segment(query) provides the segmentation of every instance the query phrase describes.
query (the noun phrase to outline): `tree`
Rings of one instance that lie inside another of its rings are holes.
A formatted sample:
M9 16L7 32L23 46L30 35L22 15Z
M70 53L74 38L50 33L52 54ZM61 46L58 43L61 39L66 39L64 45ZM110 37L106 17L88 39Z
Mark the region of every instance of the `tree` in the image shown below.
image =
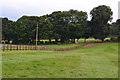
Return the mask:
M92 33L91 35L91 21L87 21L87 26L85 26L84 35L83 33L82 37L85 38L85 42L84 40L85 43L87 38L91 37Z
M118 30L115 32L118 32L118 37L117 35L118 39L118 42L120 42L120 20L119 18L116 22L116 23Z
M85 29L85 28L87 25L87 13L82 11L72 10L72 9L67 12L70 14L69 20L69 23L68 23L70 30L69 28L70 34L69 32L70 37L72 40L72 42L75 42L75 39L79 40L79 38L81 38L84 33Z
M113 22L110 26L110 36L118 36L118 27L116 23L117 22Z
M54 12L50 15L50 17L51 15L50 20L54 27L53 31L55 35L57 35L59 36L55 39L57 40L58 38L62 40L60 41L64 43L66 42L69 43L71 38L72 42L75 42L75 39L79 39L81 36L82 38L82 36L84 32L84 27L86 26L87 20L87 13L85 12L74 10L70 9L72 10L66 11L62 11L64 12L58 11Z
M101 5L101 6L96 7L92 9L90 13L92 17L91 21L92 23L92 33L94 38L97 39L101 39L102 41L103 42L105 38L109 35L109 30L108 21L111 21L112 20L112 16L113 12L112 12L110 7L105 5Z
M39 39L49 39L50 44L51 42L52 37L53 39L53 29L52 31L53 27L53 24L50 22L49 17L48 15L43 15L45 16L41 16L39 22Z
M16 23L16 30L15 28L16 32L17 40L16 38L15 43L28 44L30 44L32 40L33 42L35 39L35 33L38 20L39 22L39 17L33 16L23 16L17 20Z
M3 40L7 40L7 43L9 43L9 41L14 39L15 36L16 38L15 33L15 22L14 22L10 20L7 19L9 18L2 18L2 38Z
M67 25L68 22L67 21L68 16L67 12L56 11L54 12L51 14L50 13L50 18L49 18L51 23L52 23L54 27L53 29L54 35L54 37L57 43L58 39L61 39L61 43L62 41L63 43L67 41L69 38L67 37L69 37L67 33L68 33L68 32L67 28L68 30Z
M117 21L116 19L116 24L117 28L116 31L117 33L116 34L120 36L120 19L118 19Z

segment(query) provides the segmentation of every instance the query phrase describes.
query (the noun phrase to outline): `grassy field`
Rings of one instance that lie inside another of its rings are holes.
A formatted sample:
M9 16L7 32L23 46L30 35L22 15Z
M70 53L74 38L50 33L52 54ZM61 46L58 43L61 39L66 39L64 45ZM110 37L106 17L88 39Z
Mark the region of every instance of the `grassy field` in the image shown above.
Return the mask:
M87 48L82 48L74 50L68 51L57 52L55 51L9 51L3 52L3 78L117 78L118 76L118 44L116 43L109 43L105 44L100 44L93 47Z
M81 44L51 44L49 45L39 45L41 46L45 46L58 48L64 48L73 46L77 46Z

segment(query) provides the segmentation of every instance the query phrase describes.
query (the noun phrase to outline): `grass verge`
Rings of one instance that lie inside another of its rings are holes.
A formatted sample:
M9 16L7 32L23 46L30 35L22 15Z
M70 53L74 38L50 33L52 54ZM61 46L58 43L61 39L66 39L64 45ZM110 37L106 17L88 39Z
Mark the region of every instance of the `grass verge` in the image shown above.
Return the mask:
M17 51L7 51L3 52L3 78L117 78L118 76L118 44L116 43L109 43L107 44L103 44L97 45L93 47L87 48L82 48L74 50L68 51L61 51L63 52L57 51Z

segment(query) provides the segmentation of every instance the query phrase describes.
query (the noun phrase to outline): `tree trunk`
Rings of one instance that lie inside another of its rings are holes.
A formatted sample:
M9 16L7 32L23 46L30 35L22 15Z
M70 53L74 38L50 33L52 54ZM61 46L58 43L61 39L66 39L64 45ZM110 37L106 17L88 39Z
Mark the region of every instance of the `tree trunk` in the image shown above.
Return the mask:
M65 43L65 39L61 39L61 42L64 43Z
M51 39L49 39L49 43L51 43Z
M80 39L77 39L77 43L79 40Z
M84 43L86 43L86 37L84 40Z
M75 43L75 39L73 39L74 44Z
M58 42L58 39L55 39L55 42Z
M104 39L100 39L102 40L103 43L104 41Z

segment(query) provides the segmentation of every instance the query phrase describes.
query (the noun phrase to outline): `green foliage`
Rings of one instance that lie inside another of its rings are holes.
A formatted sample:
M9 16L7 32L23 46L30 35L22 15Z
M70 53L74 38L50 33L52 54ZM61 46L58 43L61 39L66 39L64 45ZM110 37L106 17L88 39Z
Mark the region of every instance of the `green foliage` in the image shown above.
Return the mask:
M92 37L96 39L99 39L103 41L108 35L118 35L119 23L120 22L118 19L115 24L109 24L108 22L112 20L112 14L113 14L109 6L101 5L103 6L99 6L92 9L90 13L92 17L91 21L87 21L87 13L82 11L74 10L72 9L68 11L56 11L51 14L44 15L39 17L37 16L23 16L16 21L14 22L5 18L3 18L3 25L2 23L3 29L3 40L13 41L14 44L35 44L36 34L36 30L38 24L38 39L39 41L42 39L49 39L49 43L51 43L51 39L55 39L55 43L61 42L62 43L75 43L75 39L77 39L77 42L80 38L84 38L86 42L86 40L87 38Z
M120 20L119 18L116 22L116 25L118 30L116 31L119 37L120 35Z
M15 27L15 22L11 21L12 20L8 20L8 18L2 18L2 39L7 40L8 40L8 43L11 39L12 41L15 36L15 29L16 25Z
M22 44L26 44L30 43L30 41L35 39L35 31L37 24L38 20L39 22L39 17L31 16L23 16L17 20L16 24L17 28L16 26L16 31L17 39L15 41Z
M115 22L113 22L110 27L110 35L113 36L117 36L118 34L119 27L118 26Z
M92 33L93 37L97 39L101 39L103 41L109 34L109 28L108 21L111 21L112 20L112 16L113 12L112 12L110 7L108 6L103 5L93 8L91 12L90 13L92 17L91 22L92 20Z
M57 34L58 36L57 40L58 38L61 39L62 42L69 42L70 39L74 39L75 41L75 38L80 39L84 32L84 27L86 26L87 18L87 13L85 12L74 10L68 10L70 11L65 11L61 12L61 11L54 12L49 16L51 16L50 20L53 25L54 25L54 29L53 30L56 36Z
M40 17L40 21L38 25L40 26L38 26L39 28L39 39L52 39L53 38L52 34L53 36L53 32L52 28L53 30L53 25L49 20L48 18L50 17L47 17L47 15Z

